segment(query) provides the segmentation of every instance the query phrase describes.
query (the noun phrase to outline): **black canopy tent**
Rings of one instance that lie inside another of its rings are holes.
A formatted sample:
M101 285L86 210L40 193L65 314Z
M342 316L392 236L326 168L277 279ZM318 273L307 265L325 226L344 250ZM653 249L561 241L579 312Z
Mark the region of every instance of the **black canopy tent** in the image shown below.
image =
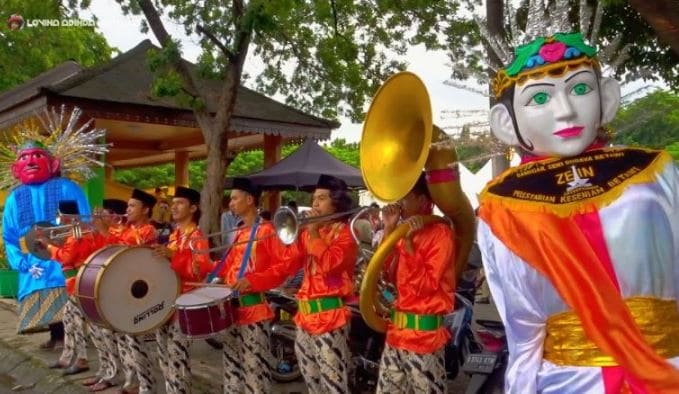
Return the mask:
M337 159L327 152L312 139L307 139L298 149L272 166L259 172L244 176L265 189L284 190L307 190L314 187L320 174L332 175L345 181L350 188L365 188L360 170L348 165ZM226 182L229 189L231 178Z

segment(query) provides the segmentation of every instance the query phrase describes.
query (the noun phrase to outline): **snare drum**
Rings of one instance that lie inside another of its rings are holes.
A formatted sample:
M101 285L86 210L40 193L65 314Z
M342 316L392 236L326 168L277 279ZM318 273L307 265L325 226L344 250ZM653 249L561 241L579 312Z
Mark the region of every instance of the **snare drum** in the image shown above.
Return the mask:
M187 338L196 339L200 339L212 337L226 330L235 320L231 294L233 290L223 287L201 287L188 292L180 296L175 303L175 307L180 330Z
M91 255L77 274L75 289L75 296L83 313L88 320L100 326L119 332L132 335L142 334L152 331L167 322L173 314L173 304L180 292L180 282L167 259L153 255L151 247L131 247L119 245L112 245L101 249Z

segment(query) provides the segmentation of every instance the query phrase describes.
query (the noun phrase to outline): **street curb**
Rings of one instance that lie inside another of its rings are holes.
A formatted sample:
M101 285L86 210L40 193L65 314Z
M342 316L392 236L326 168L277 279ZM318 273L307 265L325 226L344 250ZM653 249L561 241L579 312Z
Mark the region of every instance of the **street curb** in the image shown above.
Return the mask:
M16 391L24 393L28 392L45 393L89 393L82 386L63 377L62 375L47 368L43 361L18 349L0 338L0 375L10 376L15 382L14 386L20 385L24 388Z

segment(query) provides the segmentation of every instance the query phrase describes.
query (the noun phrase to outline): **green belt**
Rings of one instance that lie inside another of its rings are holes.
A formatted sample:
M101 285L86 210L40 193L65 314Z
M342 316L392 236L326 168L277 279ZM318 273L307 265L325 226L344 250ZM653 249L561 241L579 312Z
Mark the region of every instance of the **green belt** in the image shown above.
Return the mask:
M239 306L243 307L247 307L256 305L261 304L264 302L264 297L262 293L252 293L250 294L246 294L239 297Z
M63 274L66 280L67 279L77 276L78 270L76 269L70 269L63 271Z
M391 317L392 322L398 329L409 329L425 331L432 331L437 329L443 325L443 317L440 315L423 315L412 313L392 310Z
M337 297L325 297L308 300L298 300L299 309L302 313L307 315L336 309L343 307L343 302L341 298Z

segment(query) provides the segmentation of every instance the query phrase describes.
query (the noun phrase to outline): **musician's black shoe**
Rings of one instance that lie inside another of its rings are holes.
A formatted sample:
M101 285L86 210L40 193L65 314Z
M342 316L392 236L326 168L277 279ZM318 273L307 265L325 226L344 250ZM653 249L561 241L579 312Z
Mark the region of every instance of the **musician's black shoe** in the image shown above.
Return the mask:
M223 349L223 343L213 338L208 338L204 340L212 347L219 350Z

